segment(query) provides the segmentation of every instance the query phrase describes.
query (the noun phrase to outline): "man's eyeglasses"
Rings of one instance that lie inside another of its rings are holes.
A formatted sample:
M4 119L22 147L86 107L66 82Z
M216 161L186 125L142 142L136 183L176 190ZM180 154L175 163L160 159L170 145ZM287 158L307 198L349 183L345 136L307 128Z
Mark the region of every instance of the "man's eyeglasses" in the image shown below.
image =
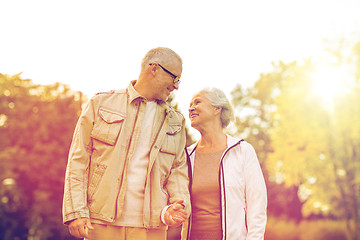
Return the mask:
M164 67L158 63L157 63L164 71L173 77L173 85L174 83L175 87L178 87L180 82L180 76L176 76L176 75L172 73ZM150 65L152 64L151 62Z

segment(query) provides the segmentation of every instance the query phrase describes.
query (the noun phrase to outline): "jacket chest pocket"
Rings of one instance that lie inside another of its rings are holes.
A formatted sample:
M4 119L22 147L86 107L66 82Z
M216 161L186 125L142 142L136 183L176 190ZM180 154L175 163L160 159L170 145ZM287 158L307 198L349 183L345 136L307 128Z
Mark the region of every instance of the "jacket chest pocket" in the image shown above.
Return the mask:
M121 113L101 107L100 109L99 107L99 115L94 124L94 125L93 129L91 133L91 137L98 140L108 144L110 145L114 145L118 137L124 121L125 117L125 115Z
M162 172L163 172L167 177L170 172L174 162L180 140L180 132L182 128L182 126L177 124L178 125L174 125L170 124L166 132L166 134L162 144L159 150L159 154L158 159L156 162L159 166Z
M164 153L175 156L177 151L177 144L179 144L180 136L179 132L180 132L182 128L181 124L170 124L167 130L165 138L160 150L161 153Z

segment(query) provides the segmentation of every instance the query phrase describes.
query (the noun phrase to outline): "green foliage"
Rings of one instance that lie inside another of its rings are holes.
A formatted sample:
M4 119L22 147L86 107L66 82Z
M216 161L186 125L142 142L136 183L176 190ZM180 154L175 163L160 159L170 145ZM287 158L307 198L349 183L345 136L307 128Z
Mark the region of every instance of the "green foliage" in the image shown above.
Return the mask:
M262 74L260 78L255 84L253 88L245 90L238 86L232 93L232 100L236 115L235 123L236 129L235 135L245 139L253 145L257 153L264 175L268 192L268 210L270 215L279 217L285 215L289 218L298 221L302 218L301 213L302 204L299 200L297 194L298 187L288 186L276 183L274 177L270 175L272 169L267 160L269 155L274 151L271 138L275 122L272 121L272 115L276 109L274 97L278 95L282 86L282 74L280 69L286 65L280 61L278 66L274 65L274 73Z
M81 93L73 92L66 86L58 83L47 86L34 85L31 80L21 79L19 75L9 76L0 74L0 162L1 166L0 171L0 212L1 216L0 225L0 239L12 239L16 237L24 240L28 236L38 237L42 239L63 238L67 235L66 227L62 225L61 212L63 185L68 150L70 145L73 131L84 99Z
M283 74L288 73L282 79L283 83L278 94L274 99L276 110L272 114L272 121L275 125L272 129L271 139L274 150L268 157L267 161L270 174L273 178L289 185L299 186L299 196L304 202L303 213L306 217L312 214L331 215L341 218L354 220L357 226L359 222L359 189L360 185L356 177L360 170L359 154L360 148L359 134L360 120L359 105L350 104L359 100L358 95L359 90L355 87L352 89L353 93L349 93L338 98L333 109L325 108L320 99L311 93L311 82L315 80L311 75L313 68L309 61L304 64L290 65L284 67L280 70ZM355 237L357 233L356 227L348 229Z
M326 80L322 87L325 93L336 89L328 89L331 83L329 78L321 79L315 74L324 66L323 62L310 58L306 60L287 63L280 62L274 65L274 71L262 75L252 88L245 91L239 87L233 91L235 109L240 113L237 117L236 122L237 130L236 134L245 136L249 142L253 144L258 153L267 180L269 201L269 215L292 217L287 209L293 205L300 206L304 217L325 216L346 220L346 232L354 239L360 238L360 111L360 87L357 75L360 69L359 44L356 44L354 55L345 57L340 49L326 55L336 63L327 63L326 69L338 69L346 66L346 69L359 68L353 71L352 81L353 85L347 87L347 91L340 94L329 103L319 94L313 91L315 83L320 80ZM345 74L337 76L336 82L342 82L348 75L348 70ZM293 197L289 197L288 193L297 195L302 203L292 202ZM293 186L298 192L290 191Z
M270 174L275 178L277 173L283 174L286 179L285 183L289 185L299 185L307 181L307 176L313 176L312 171L317 171L316 161L313 161L326 149L328 136L327 134L328 124L328 117L327 113L320 105L319 101L308 92L311 87L311 66L309 61L301 65L294 63L279 66L277 71L281 73L281 86L277 89L278 93L274 98L276 110L270 113L273 125L271 137L272 143L274 150L268 157L268 163L272 166ZM278 175L278 181L281 180ZM282 169L279 172L278 168Z

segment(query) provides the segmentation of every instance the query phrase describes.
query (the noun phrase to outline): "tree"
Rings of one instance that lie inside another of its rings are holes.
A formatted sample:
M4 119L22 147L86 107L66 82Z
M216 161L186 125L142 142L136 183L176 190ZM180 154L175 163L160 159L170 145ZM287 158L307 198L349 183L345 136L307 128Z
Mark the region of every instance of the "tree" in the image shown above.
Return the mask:
M80 92L73 92L65 85L58 83L47 86L36 85L27 79L21 79L20 75L9 76L0 74L0 161L2 168L0 168L0 194L2 200L0 204L0 239L12 239L16 237L27 240L29 236L45 239L63 238L68 235L61 219L61 212L63 185L68 150L70 146L72 135L84 98Z
M360 102L360 87L356 86L346 97L338 98L334 106L334 112L332 122L333 129L331 139L332 141L329 155L332 162L332 167L334 179L337 187L337 195L333 197L332 201L337 212L337 215L344 216L347 221L347 227L352 236L352 239L360 239L360 165L360 108L359 104L354 104Z
M291 198L286 198L286 193L297 194L301 202L295 200L295 205L301 208L302 216L307 217L322 216L347 220L347 231L352 239L359 239L360 213L359 199L360 189L360 107L358 103L360 95L359 84L360 60L360 43L356 44L354 48L355 54L343 55L345 43L341 42L341 46L326 53L324 59L313 58L287 63L280 62L274 65L274 71L262 75L252 88L244 91L239 87L232 92L235 107L240 113L236 122L237 130L235 134L244 136L252 143L259 154L267 181L269 196L269 212L275 215L281 209L279 203L284 202L284 210L291 206ZM339 93L341 89L331 89L332 80L339 82L344 82L346 78L351 78L352 85L347 87L347 92L343 92L332 102L326 102L330 99L323 98L323 94L313 91L319 79L320 68L328 70L321 89L322 93ZM337 71L345 68L345 72ZM239 110L248 111L244 113Z
M278 66L274 66L274 72L261 75L259 79L252 88L244 90L238 85L232 93L232 99L233 105L237 114L235 120L236 131L232 133L238 136L244 138L253 145L256 150L264 175L268 191L268 211L271 216L284 217L299 221L302 219L301 210L302 204L299 199L297 194L298 190L298 186L289 186L280 182L276 182L276 178L268 173L270 168L267 161L269 155L274 151L272 145L271 136L274 123L271 118L271 115L276 109L274 98L278 93L283 83L281 71L277 71L286 64L280 62Z
M313 91L315 82L319 81L317 73L324 64L310 58L306 60L287 64L279 64L275 70L274 76L280 77L277 84L278 88L273 89L273 102L275 107L266 112L271 116L272 124L270 138L273 150L267 157L266 164L270 177L289 186L299 186L298 195L304 203L302 210L303 216L326 215L347 220L347 229L352 239L359 239L359 192L359 178L360 164L359 160L360 140L360 117L358 104L353 104L359 100L359 88L356 84L349 88L349 92L340 94L333 103L327 103L321 96ZM346 58L337 51L332 57L337 59L336 64L331 65L326 69L337 69L344 65L354 64L351 57ZM325 91L331 91L330 86L332 76L328 76L326 84L322 86ZM345 75L339 75L335 81L344 81Z

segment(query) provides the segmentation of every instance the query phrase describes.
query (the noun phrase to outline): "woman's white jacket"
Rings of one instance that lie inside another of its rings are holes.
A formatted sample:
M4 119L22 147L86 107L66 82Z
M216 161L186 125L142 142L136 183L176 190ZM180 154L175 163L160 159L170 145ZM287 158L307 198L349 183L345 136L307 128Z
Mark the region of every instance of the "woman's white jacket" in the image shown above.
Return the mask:
M252 145L243 140L237 139L227 134L227 148L223 154L221 159L219 171L219 180L221 196L221 212L223 240L257 240L264 239L264 235L267 218L267 193L264 179L256 153ZM189 173L191 180L194 166L196 143L187 148L189 169ZM191 224L189 224L188 233L190 232Z

